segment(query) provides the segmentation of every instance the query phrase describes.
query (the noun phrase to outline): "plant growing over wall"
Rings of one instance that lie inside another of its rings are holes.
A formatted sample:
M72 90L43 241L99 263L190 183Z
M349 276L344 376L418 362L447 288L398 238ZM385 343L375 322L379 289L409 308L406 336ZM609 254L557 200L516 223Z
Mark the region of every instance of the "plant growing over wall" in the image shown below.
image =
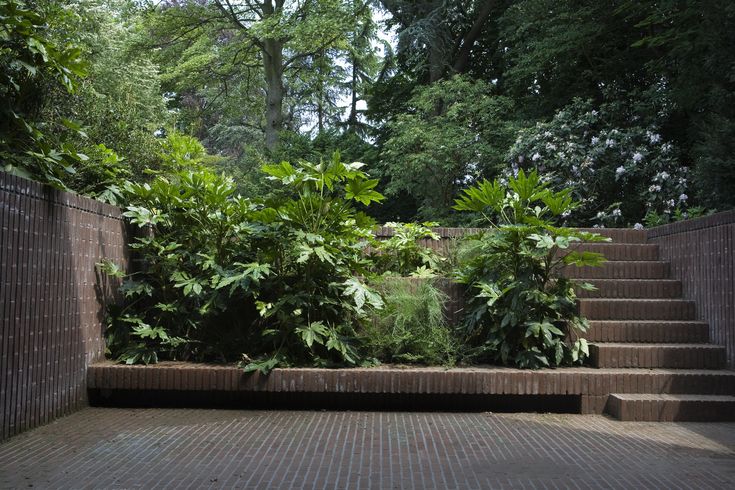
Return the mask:
M404 223L388 222L384 226L393 229L393 235L388 239L375 242L374 246L375 252L372 256L377 272L385 274L396 273L403 276L416 275L432 275L441 269L446 260L430 248L420 244L421 240L440 241L440 236L430 228L438 226L436 222L412 223Z
M557 221L576 206L569 189L555 192L542 182L535 170L528 175L521 170L516 177L511 177L506 186L497 181L485 181L464 191L463 196L456 200L455 210L480 213L492 229L475 237L473 245L457 275L459 282L467 284L469 297L461 331L470 349L467 355L477 360L513 365L525 368L535 368L581 362L588 353L586 341L577 336L587 329L587 322L577 314L574 287L591 288L587 283L576 284L560 274L560 268L568 266L589 266L601 264L604 259L600 254L584 251L571 250L576 243L607 240L597 234L555 226Z
M383 299L359 278L370 270L363 252L375 223L355 208L354 203L368 204L383 199L374 189L378 181L369 179L359 163L344 164L337 153L331 160L317 164L308 163L267 165L262 168L272 178L281 182L290 196L277 202L259 205L236 195L233 180L216 175L199 164L192 164L195 169L158 177L149 184L126 184L125 190L131 203L123 214L143 232L131 245L139 257L140 269L127 277L122 289L126 304L112 314L107 339L112 356L127 363L156 362L159 357L196 360L244 358L245 369L267 371L278 365L304 364L328 365L360 362L354 327L368 318L367 308L381 308ZM114 264L104 263L101 268L111 275L125 276Z

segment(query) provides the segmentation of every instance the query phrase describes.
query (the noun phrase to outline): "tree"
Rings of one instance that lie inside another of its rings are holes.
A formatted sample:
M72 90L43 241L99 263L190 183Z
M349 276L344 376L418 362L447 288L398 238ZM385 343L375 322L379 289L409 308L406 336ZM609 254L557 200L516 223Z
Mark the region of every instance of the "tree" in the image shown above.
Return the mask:
M403 190L416 197L420 205L419 214L425 219L436 220L447 217L458 191L482 177L494 177L503 166L504 155L513 141L512 101L502 96L493 95L492 85L458 76L431 85L418 87L409 101L409 110L388 124L388 135L381 157L383 170L390 179L386 192L395 195Z
M480 47L479 41L488 25L491 15L503 7L504 2L495 0L476 0L470 1L448 0L424 0L416 1L394 0L382 0L382 4L393 16L391 22L399 27L399 54L407 65L414 65L414 69L422 81L431 83L448 76L468 73Z
M265 96L263 102L265 116L260 125L264 133L265 147L270 151L276 150L279 142L279 134L290 123L284 105L289 93L288 82L298 76L300 71L319 66L320 61L332 49L344 49L346 45L345 37L353 12L341 0L303 1L269 0L260 1L252 0L215 0L200 2L192 1L169 3L155 10L157 27L154 31L157 45L163 47L181 45L189 47L201 40L202 33L209 38L211 49L228 53L228 68L230 73L248 72L248 78L252 78L252 72L256 70L261 74ZM361 9L368 9L368 2L362 2Z
M91 158L81 166L88 167L101 164L105 157L94 149L99 143L116 152L133 179L142 180L147 178L146 171L158 167L160 146L154 133L170 125L170 119L162 93L159 69L145 53L136 52L132 47L138 33L139 9L127 0L68 0L67 4L74 13L64 24L56 23L51 33L56 39L72 39L81 50L88 68L86 76L78 82L73 94L58 89L50 91L41 109L40 116L44 121L55 121L67 116L84 129L84 135L70 134L67 139ZM82 184L75 178L73 184Z
M85 158L61 138L55 138L54 131L60 131L59 127L50 128L38 116L49 87L61 87L68 92L76 90L78 78L85 75L86 69L79 46L71 44L66 45L55 42L48 31L52 22L63 22L65 13L55 8L56 4L43 2L33 6L22 0L0 0L0 91L0 160L3 170L34 178L61 188L66 188L64 181L74 172L73 165ZM62 124L75 131L80 129L70 121L63 119Z

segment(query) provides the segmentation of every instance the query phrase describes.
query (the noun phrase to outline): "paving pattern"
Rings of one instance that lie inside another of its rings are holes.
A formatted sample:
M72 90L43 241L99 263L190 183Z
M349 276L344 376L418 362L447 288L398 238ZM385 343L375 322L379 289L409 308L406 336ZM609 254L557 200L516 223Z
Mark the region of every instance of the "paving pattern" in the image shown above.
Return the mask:
M46 426L24 433L0 444L0 488L240 488L369 489L598 488L735 488L735 423L623 423L600 416L533 414L346 412L267 411L87 408Z

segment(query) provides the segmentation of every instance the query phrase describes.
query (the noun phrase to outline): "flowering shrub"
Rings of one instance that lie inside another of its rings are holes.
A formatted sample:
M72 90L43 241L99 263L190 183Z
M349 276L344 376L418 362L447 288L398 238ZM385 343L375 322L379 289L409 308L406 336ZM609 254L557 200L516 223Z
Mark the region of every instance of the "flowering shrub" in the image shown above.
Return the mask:
M643 221L646 214L653 213L665 216L686 213L688 202L688 169L679 163L676 149L661 136L655 125L644 125L634 116L620 116L620 107L604 105L596 111L588 101L577 100L556 114L552 120L521 131L509 154L510 168L507 173L516 172L518 168L537 169L545 181L557 190L571 188L573 199L581 205L566 216L568 223L588 225L592 222L602 226L622 226Z

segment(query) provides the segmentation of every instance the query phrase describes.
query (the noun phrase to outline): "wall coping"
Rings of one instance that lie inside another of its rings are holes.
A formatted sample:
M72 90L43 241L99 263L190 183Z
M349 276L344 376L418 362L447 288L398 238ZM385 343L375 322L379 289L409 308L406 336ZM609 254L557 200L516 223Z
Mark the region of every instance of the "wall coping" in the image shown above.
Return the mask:
M735 210L730 210L702 217L676 222L655 227L647 230L647 235L648 239L656 238L710 228L728 225L735 224Z
M0 190L7 193L26 197L98 215L113 219L122 220L122 211L119 207L76 194L76 193L64 191L5 172L0 171Z

